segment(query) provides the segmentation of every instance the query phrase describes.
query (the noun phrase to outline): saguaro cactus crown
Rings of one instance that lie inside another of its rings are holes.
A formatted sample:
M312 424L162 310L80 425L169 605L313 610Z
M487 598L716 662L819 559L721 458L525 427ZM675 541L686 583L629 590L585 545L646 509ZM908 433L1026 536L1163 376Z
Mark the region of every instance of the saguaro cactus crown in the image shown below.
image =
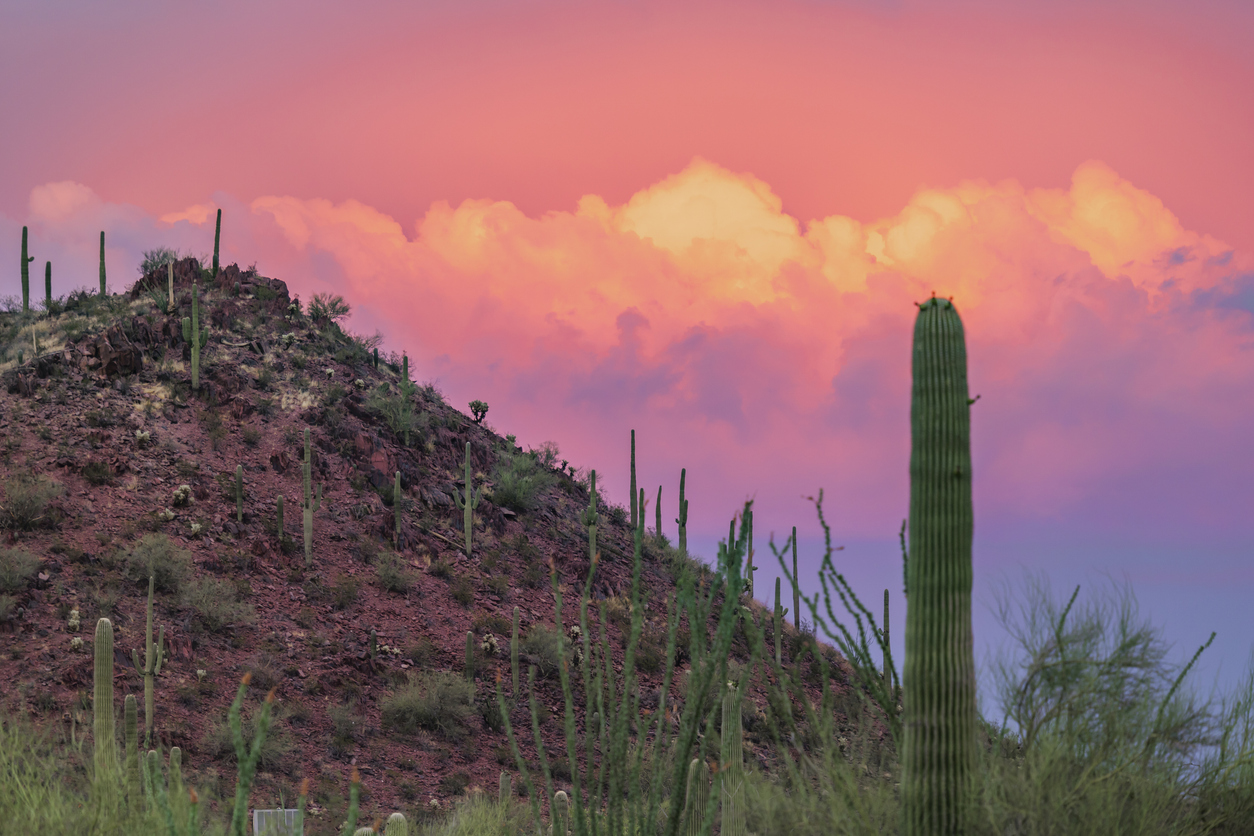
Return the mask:
M973 525L968 384L964 328L951 300L933 298L920 305L914 332L909 514L910 558L907 569L910 596L907 609L902 764L903 835L909 836L943 836L968 832L977 754L975 684L971 614Z

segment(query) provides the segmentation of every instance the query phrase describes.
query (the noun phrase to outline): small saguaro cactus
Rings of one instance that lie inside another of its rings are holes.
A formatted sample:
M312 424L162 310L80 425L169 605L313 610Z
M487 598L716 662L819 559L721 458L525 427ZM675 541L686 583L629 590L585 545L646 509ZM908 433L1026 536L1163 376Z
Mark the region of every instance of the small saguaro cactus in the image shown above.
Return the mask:
M191 344L191 378L193 391L199 389L199 372L200 352L207 342L208 334L208 328L201 329L199 323L198 286L193 281L191 318L185 316L182 320L182 332L184 340Z
M237 464L235 475L235 486L237 513L237 523L242 523L243 495L243 472L242 465Z
M106 797L117 783L119 766L116 741L113 675L114 658L113 653L113 628L109 619L101 618L97 623L94 640L94 667L93 726L95 786Z
M34 257L28 255L28 231L25 225L22 229L21 254L21 279L23 312L29 311L29 263L34 260Z
M501 806L505 806L509 804L512 796L512 776L508 773L502 770L499 780L498 801Z
M778 576L775 580L773 620L773 628L775 644L775 658L777 666L782 666L782 636L784 620L788 610L781 607L781 580Z
M656 518L655 523L655 535L660 538L662 537L662 514L661 507L662 486L659 485L655 507Z
M276 501L276 522L278 538L282 541L284 534L284 503L283 494L278 494Z
M105 232L101 231L100 238L99 271L100 294L102 297L106 295L106 277L105 254Z
M971 615L973 522L970 418L965 337L962 321L951 301L934 297L919 305L913 339L909 529L911 557L905 567L911 596L906 612L901 799L903 836L956 836L970 831L979 749Z
M379 356L378 349L376 346L373 350L373 366L376 371L378 370L379 360Z
M745 836L746 831L745 808L745 787L743 773L743 749L740 698L738 683L729 683L723 698L721 731L722 737L721 765L718 773L720 780L720 797L722 809L722 835L727 836Z
M320 508L322 500L322 484L317 485L316 496L311 488L311 458L310 435L308 427L304 431L304 459L302 467L303 493L302 510L303 514L304 542L306 565L310 566L312 562L313 519L316 511Z
M700 836L709 801L709 767L701 758L694 758L689 764L687 773L685 811L685 836Z
M222 210L218 208L216 215L214 246L212 265L212 277L216 278L219 271L219 251Z
M552 823L550 831L551 836L566 836L569 832L569 799L566 792L559 790L554 795L552 806Z
M45 269L46 306L45 311L51 312L52 301L51 268L51 262L47 260Z
M465 674L467 681L473 683L475 675L475 659L474 636L473 631L467 631L465 647Z
M688 501L685 497L686 468L681 468L681 477L679 491L679 516L675 519L678 526L678 549L681 554L687 555L686 526L688 515Z
M474 489L470 457L470 441L465 444L464 475L464 500L461 492L455 489L453 495L457 506L463 513L466 554L469 559L471 555L472 545L473 512L478 506L481 499L482 491Z
M753 518L752 513L746 513L746 524L748 531L748 535L745 566L745 578L748 598L752 600L755 592L754 581L754 574L757 568L753 563L754 554L753 547Z
M596 561L596 550L597 528L599 516L597 510L596 477L596 473L593 469L590 473L590 490L589 505L582 515L581 521L588 529L590 566L595 565Z
M173 283L173 261L168 261L167 266L168 294L167 309L167 313L173 313L175 309L175 299Z
M409 836L409 828L407 818L400 812L393 812L386 821L385 832L386 836Z
M160 628L158 640L154 646L152 637L153 603L155 576L150 573L147 606L144 665L140 666L138 649L132 648L132 660L137 670L141 671L144 677L145 697L145 730L144 747L149 748L154 723L154 679L160 673L164 658L163 644L164 636L164 625Z
M124 700L124 736L125 758L125 783L127 800L132 809L139 810L141 792L138 736L137 701L133 694L127 694Z
M395 522L394 535L394 548L399 550L402 514L401 474L399 470L395 472L393 491L393 502Z

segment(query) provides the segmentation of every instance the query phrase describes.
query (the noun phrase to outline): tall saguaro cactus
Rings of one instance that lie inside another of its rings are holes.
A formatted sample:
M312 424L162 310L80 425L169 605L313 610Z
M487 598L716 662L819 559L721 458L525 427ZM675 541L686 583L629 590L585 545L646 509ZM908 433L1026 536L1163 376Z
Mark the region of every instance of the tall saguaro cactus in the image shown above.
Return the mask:
M201 350L207 342L208 328L200 329L199 321L198 286L193 281L192 296L192 312L190 318L186 317L182 318L182 332L184 339L191 344L191 378L193 391L199 389L199 363Z
M22 229L21 254L21 279L23 312L29 311L29 263L34 260L34 257L28 255L28 229L24 225Z
M222 212L220 208L217 210L216 217L214 247L212 266L213 279L217 277L219 270L219 249Z
M313 516L315 512L320 508L322 500L322 484L317 485L316 496L311 488L311 460L310 434L307 427L304 431L304 460L302 466L303 494L302 506L305 557L307 567L312 565Z
M681 477L679 491L679 514L676 520L678 527L678 549L681 554L687 555L686 527L688 515L688 501L685 497L686 468L681 468Z
M801 629L801 610L799 604L800 596L799 592L800 586L798 571L797 542L797 530L793 525L791 538L793 573L794 626L799 630Z
M583 512L582 519L583 524L588 528L590 566L594 566L596 562L596 545L599 516L597 509L596 473L593 469L590 473L590 495L588 508Z
M125 757L125 783L128 805L134 810L140 810L141 793L138 736L137 703L134 694L127 694L124 700L124 735Z
M902 833L906 836L946 836L968 832L977 758L975 678L971 619L973 515L968 384L964 326L951 300L932 298L920 304L914 331L909 513L910 555L907 570L910 597L907 609L902 762Z
M719 771L720 797L722 809L722 835L727 836L746 836L745 789L743 770L743 748L739 683L729 683L723 698L721 736L722 741L721 766Z
M114 797L118 781L119 766L116 737L113 677L113 626L108 618L100 618L96 626L93 649L94 653L93 734L95 776L96 788L102 800Z
M106 295L106 277L105 254L105 232L101 230L100 239L99 270L100 294L102 297Z
M630 437L630 494L631 498L630 503L630 518L632 530L636 530L638 522L637 516L638 512L638 505L642 504L637 497L637 490L635 444L635 432L633 428ZM639 512L642 517L643 509L640 507Z
M51 262L46 260L45 271L46 307L45 310L51 314L52 299L51 270Z
M470 458L470 441L465 444L464 475L464 488L462 493L454 489L454 499L458 508L463 511L463 517L466 552L467 558L471 557L472 547L473 512L480 502L482 491L474 489Z

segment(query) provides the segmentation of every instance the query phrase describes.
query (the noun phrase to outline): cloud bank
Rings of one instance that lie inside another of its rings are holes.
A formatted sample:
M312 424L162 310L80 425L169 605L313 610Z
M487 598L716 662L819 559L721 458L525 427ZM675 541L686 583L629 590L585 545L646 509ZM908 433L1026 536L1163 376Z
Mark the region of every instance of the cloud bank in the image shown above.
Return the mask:
M110 229L111 262L134 266L140 250L160 245L203 251L212 246L213 209L224 207L224 255L283 279L300 295L331 290L354 306L353 329L385 333L387 346L408 352L416 379L436 381L454 406L478 397L492 405L487 423L532 445L553 438L571 463L598 469L612 499L626 503L628 430L637 429L642 485L652 497L663 484L664 519L671 530L680 467L687 467L694 526L716 534L739 503L752 495L775 531L817 528L805 496L826 487L828 515L843 537L880 538L895 532L908 502L910 341L915 303L934 293L953 297L967 330L972 395L977 523L985 530L1055 521L1147 536L1235 535L1254 496L1254 462L1244 434L1254 407L1254 273L1250 258L1204 233L1185 229L1163 202L1096 160L1079 165L1066 189L1031 188L1012 180L920 189L895 215L866 222L841 215L803 221L789 216L768 182L700 158L617 204L586 194L573 209L530 216L508 201L437 202L409 226L361 202L263 195L246 204L226 194L157 219L133 207L105 204L80 183L55 183L33 190L28 213L34 241L94 276L96 235ZM16 260L17 222L2 218L0 258Z

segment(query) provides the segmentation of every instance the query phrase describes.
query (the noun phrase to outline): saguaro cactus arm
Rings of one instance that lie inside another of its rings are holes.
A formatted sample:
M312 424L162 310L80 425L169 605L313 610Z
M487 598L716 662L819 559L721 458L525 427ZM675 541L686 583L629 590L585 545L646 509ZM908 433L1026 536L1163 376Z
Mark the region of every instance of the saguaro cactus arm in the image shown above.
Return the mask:
M962 322L951 301L934 297L920 305L914 329L909 524L911 559L906 566L910 597L906 616L902 766L902 833L906 836L955 836L968 832L977 762L977 716L971 618L973 513L966 349Z

